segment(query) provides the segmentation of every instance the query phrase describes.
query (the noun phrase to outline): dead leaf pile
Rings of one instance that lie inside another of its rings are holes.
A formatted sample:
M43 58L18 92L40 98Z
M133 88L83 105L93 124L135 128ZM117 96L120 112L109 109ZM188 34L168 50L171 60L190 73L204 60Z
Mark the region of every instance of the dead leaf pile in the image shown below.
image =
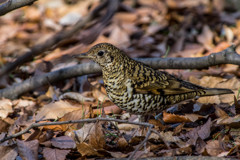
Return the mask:
M143 118L154 126L146 142L140 149L136 150L145 138L149 128L134 124L103 121L69 124L50 125L31 128L28 132L0 143L0 158L5 159L45 159L49 160L80 159L127 158L134 153L133 159L165 156L207 156L235 158L240 158L240 115L240 66L227 64L212 67L202 70L165 70L180 78L205 87L214 88L225 88L232 89L236 95L226 95L207 97L186 101L173 106L159 115L159 119L154 119L155 114ZM239 2L232 0L137 0L123 0L114 16L106 25L102 25L101 17L105 14L105 10L98 13L94 20L89 23L73 36L58 43L49 50L34 58L34 60L19 67L12 72L0 78L0 89L22 82L34 76L38 76L62 68L78 64L72 55L87 51L90 47L98 43L107 42L114 44L123 50L131 57L199 57L206 56L214 52L222 51L233 43L237 45L236 52L240 51L240 16ZM22 131L34 123L57 122L86 119L99 117L119 119L139 123L139 117L121 110L109 100L103 85L101 74L93 74L69 79L37 88L32 92L25 94L14 100L4 98L0 99L0 141L8 136L13 135ZM96 0L40 0L29 6L18 9L0 17L0 51L0 66L4 65L15 60L35 45L45 41L50 37L63 29L68 29L85 16L103 1ZM83 59L80 63L87 62Z

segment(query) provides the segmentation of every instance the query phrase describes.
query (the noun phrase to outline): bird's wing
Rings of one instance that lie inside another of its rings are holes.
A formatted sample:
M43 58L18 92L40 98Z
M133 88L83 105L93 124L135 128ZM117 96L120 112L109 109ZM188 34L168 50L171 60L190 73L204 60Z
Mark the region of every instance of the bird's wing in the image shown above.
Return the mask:
M133 78L132 79L134 83L134 88L136 93L150 93L162 95L169 95L185 93L193 91L195 91L198 89L203 89L202 87L192 84L192 83L181 80L165 72L155 71L154 71L148 76L140 76Z

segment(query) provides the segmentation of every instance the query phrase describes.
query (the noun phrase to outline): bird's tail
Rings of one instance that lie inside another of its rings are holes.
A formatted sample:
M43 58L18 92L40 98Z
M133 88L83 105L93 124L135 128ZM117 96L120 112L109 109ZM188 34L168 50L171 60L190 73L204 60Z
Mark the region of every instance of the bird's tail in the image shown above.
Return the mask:
M233 94L234 92L233 91L229 89L215 88L208 88L204 90L205 92L206 93L202 96L211 96L216 95L229 94Z

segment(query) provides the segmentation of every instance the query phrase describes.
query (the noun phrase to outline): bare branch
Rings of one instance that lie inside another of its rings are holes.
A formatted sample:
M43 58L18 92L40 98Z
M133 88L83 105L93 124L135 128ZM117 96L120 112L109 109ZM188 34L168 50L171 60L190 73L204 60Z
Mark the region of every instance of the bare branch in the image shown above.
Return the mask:
M30 125L30 126L23 130L17 133L4 138L0 140L0 144L1 143L7 140L18 137L28 132L30 129L42 126L57 125L67 124L78 123L97 122L95 121L113 121L121 123L125 123L138 125L152 128L153 126L153 125L148 123L142 122L132 122L125 120L116 119L110 118L92 118L94 119L89 119L73 120L68 121L54 122L37 123L34 123Z
M233 64L240 65L240 55L236 53L234 45L222 51L217 53L213 53L208 56L196 58L152 58L136 59L156 69L200 69L207 68L211 66L223 64ZM10 87L0 90L0 97L3 97L12 99L16 98L24 93L31 91L41 86L46 85L50 82L51 83L78 76L89 74L97 73L101 72L101 68L97 64L93 63L85 63L87 64L82 64L62 69L52 72L43 75L30 78L19 84L14 85Z
M5 2L0 4L0 16L1 16L13 10L29 5L33 4L33 3L38 0L6 0Z
M140 61L156 69L160 69L158 68L165 69L206 69L210 67L210 66L214 66L222 64L231 64L240 65L240 56L235 50L235 45L233 45L220 52L210 54L210 55L202 57L190 58L165 58L161 59L157 58L151 58L147 60L145 59L137 59Z
M36 123L31 124L30 126L23 130L17 133L6 137L0 140L0 143L4 143L3 142L8 140L14 138L18 137L28 132L30 129L42 126L57 125L67 124L78 123L96 122L97 121L115 121L115 122L131 124L143 126L148 127L148 131L145 138L134 151L130 156L128 159L132 159L138 150L146 143L148 139L151 134L153 126L152 124L143 122L132 122L125 120L116 119L110 118L95 118L91 119L87 119L77 120L68 121L54 122Z
M148 132L147 133L144 140L140 143L129 157L128 160L134 159L133 158L135 154L136 154L138 150L140 150L142 146L146 143L149 138L150 134L151 136L153 125L151 124L149 124Z

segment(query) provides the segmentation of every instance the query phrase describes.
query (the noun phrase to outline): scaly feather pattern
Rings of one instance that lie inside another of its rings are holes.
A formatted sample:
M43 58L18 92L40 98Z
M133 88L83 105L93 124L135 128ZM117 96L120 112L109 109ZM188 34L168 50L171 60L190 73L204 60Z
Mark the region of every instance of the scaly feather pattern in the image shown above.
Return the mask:
M197 85L191 83L180 79L173 76L165 72L158 71L140 62L138 62L130 58L122 51L116 47L108 43L100 43L91 48L86 54L82 54L76 57L79 58L90 58L101 66L103 75L104 85L108 95L112 102L122 109L132 113L139 114L147 114L155 112L161 112L172 105L180 102L185 100L194 98L197 96L201 97L206 96L210 96L224 94L229 94L233 93L230 89L211 88L207 88Z

